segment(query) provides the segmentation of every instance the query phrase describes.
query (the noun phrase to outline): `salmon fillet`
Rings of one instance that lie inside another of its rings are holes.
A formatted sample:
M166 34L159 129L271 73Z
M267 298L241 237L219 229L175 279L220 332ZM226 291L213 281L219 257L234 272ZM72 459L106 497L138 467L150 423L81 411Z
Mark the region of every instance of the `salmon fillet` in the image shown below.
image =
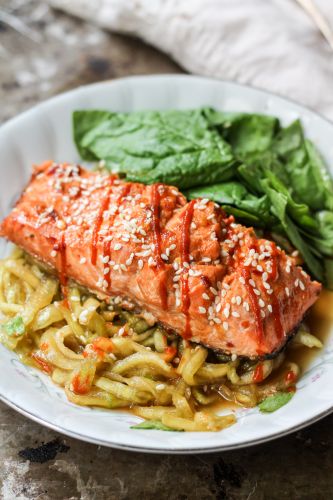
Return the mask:
M53 267L59 274L63 288L70 278L91 290L110 297L117 303L125 301L150 314L157 321L187 339L220 351L251 358L273 354L282 349L291 334L320 293L321 285L311 279L307 273L271 241L257 238L253 230L236 223L233 217L227 217L215 203L203 198L189 202L175 187L160 184L148 186L138 183L126 183L115 177L87 171L78 165L47 163L35 168L30 182L13 210L0 226L0 234L16 244L36 258Z

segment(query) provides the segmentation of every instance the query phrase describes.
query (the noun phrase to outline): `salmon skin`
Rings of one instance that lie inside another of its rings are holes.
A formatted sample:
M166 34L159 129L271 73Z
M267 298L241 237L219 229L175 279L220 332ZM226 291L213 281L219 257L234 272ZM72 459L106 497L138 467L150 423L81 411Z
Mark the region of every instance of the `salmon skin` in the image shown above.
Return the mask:
M253 230L236 223L233 217L227 217L218 205L206 199L197 199L188 203L183 195L174 187L158 184L148 186L138 183L126 183L115 177L88 171L76 165L47 162L35 169L30 182L15 207L1 225L0 234L58 272L64 291L69 278L93 291L113 298L116 303L132 304L149 314L155 320L187 339L228 354L253 358L268 356L280 351L311 305L316 301L322 286L314 280L273 242L257 238Z

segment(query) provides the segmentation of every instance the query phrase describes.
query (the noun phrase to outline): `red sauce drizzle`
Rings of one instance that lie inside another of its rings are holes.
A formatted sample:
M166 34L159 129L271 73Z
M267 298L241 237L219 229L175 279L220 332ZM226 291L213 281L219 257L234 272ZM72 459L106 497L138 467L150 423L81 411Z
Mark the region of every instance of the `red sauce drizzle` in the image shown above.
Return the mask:
M258 383L262 382L264 377L263 365L262 364L258 364L255 369L254 371L253 378L253 382Z
M183 217L181 229L181 236L180 249L181 263L183 267L184 262L189 263L190 243L190 226L192 221L194 208L195 200L192 200L187 206ZM183 273L181 281L182 305L182 311L186 318L186 323L185 327L184 338L190 338L192 335L191 331L189 311L190 303L190 299L188 277L188 273Z
M263 324L259 305L257 296L254 292L253 287L249 283L250 276L250 272L248 268L244 267L241 273L245 281L245 286L247 290L252 310L255 316L256 324L256 332L260 348L263 344L264 340L264 335Z
M164 270L165 266L163 261L161 258L161 242L160 219L160 199L159 184L153 184L151 190L152 188L152 223L154 246L154 258L156 262L156 270ZM160 280L159 284L159 291L163 310L167 310L167 294L166 277L166 273L164 272Z
M67 284L68 280L67 275L67 260L66 249L65 232L62 232L58 246L59 253L60 257L60 261L59 280L61 285L61 289L64 299L64 303L65 307L68 307L68 298L67 300L68 293L68 289Z
M110 219L109 225L109 229L111 229L119 212L120 207L124 198L128 195L128 194L132 185L128 183L123 186L122 190L117 199L117 207L114 213ZM103 255L109 257L109 260L111 260L111 240L106 240L108 241L104 241L103 250ZM104 263L104 269L108 267L110 268L110 270L105 276L104 274L104 278L107 282L107 286L109 290L111 286L111 269L109 263Z
M110 185L105 196L102 201L98 214L96 218L95 223L93 230L91 246L91 263L96 266L97 254L97 249L98 243L99 233L103 220L103 213L108 209L111 193L111 187L114 181L114 177L110 177Z
M287 383L293 384L296 380L296 376L294 372L292 371L288 371L285 377L286 384Z
M276 294L272 294L271 299L272 310L273 308L272 314L275 327L277 336L280 341L284 335L284 330L282 324L281 317L281 313L279 301ZM276 246L272 244L271 249L272 247L272 271L269 275L272 281L275 281L277 276L277 254L278 254Z

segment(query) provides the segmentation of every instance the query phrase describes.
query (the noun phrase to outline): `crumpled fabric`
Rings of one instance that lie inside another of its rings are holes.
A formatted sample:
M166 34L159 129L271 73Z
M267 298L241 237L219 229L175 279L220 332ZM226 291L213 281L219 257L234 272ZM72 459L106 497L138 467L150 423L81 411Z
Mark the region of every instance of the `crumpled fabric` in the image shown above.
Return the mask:
M185 69L191 73L235 81L265 89L293 99L314 109L333 120L333 52L310 18L294 0L49 0L50 5L95 23L102 27L113 31L135 35L168 54ZM333 27L333 2L329 0L316 0L319 6Z

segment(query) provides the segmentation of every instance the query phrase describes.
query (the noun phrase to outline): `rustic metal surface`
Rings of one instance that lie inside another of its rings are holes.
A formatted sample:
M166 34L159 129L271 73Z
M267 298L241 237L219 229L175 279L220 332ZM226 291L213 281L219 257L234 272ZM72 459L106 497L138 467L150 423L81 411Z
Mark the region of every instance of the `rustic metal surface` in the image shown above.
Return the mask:
M98 500L121 499L233 499L256 500L293 499L325 500L333 497L333 415L307 429L277 441L245 450L219 454L181 457L177 456L153 456L108 449L66 438L26 419L0 403L0 498L5 500L94 499ZM179 68L165 56L135 40L106 33L48 8L42 0L0 0L0 120L4 121L24 109L54 94L81 84L132 74L180 72Z

